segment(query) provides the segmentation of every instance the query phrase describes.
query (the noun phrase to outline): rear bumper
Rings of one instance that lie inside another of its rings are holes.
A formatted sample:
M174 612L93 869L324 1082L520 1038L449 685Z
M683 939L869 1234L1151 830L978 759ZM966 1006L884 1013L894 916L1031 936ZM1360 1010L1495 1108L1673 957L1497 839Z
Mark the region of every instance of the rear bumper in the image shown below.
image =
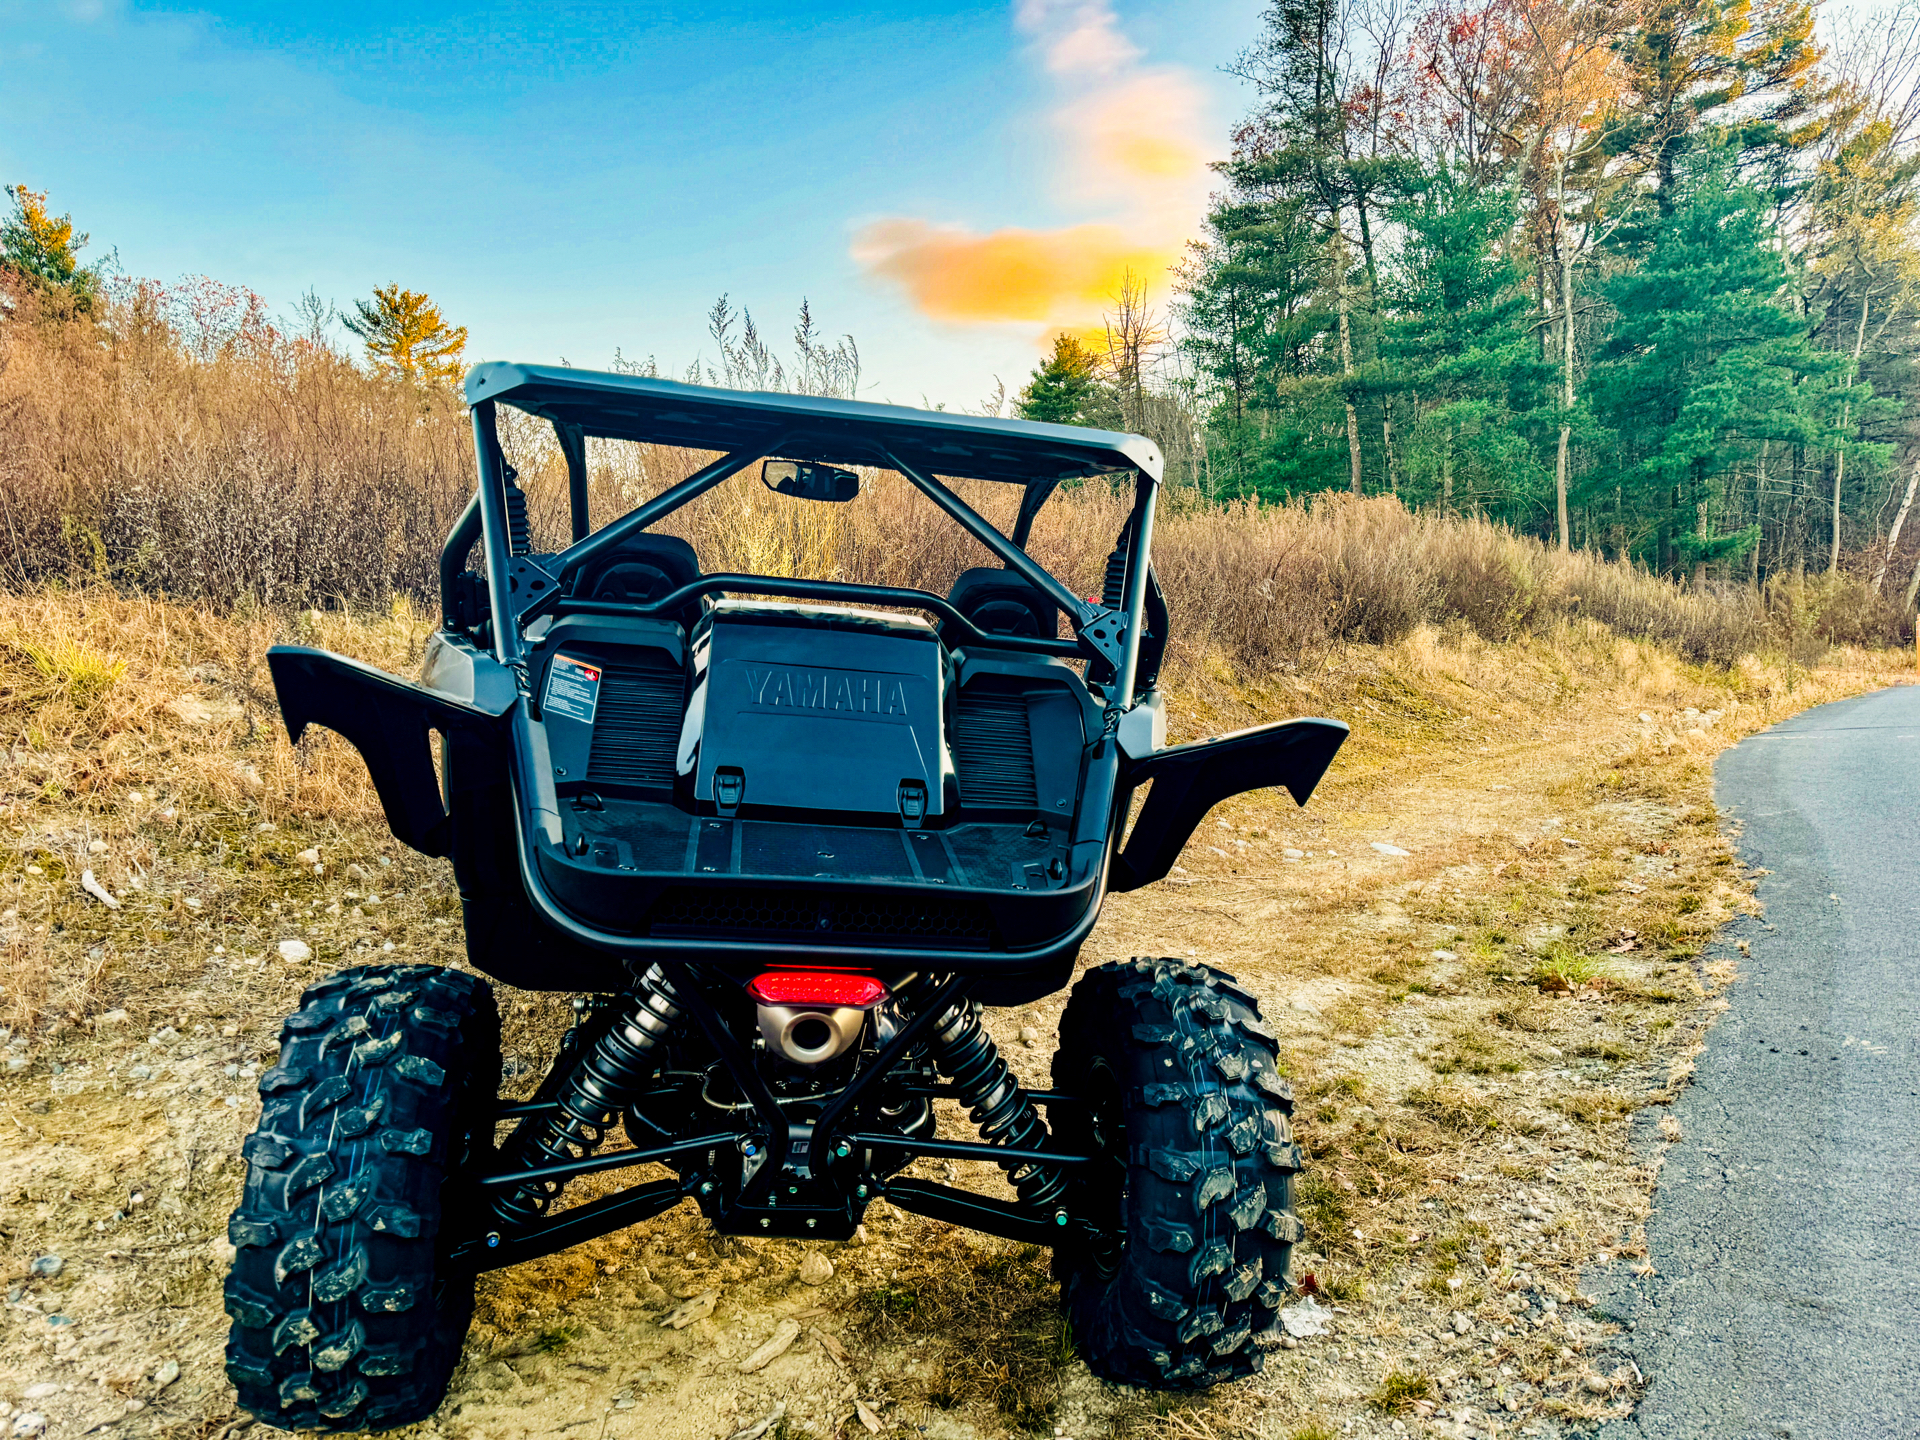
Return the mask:
M1020 888L930 882L920 859L908 862L918 880L896 884L846 881L828 874L771 876L741 869L739 845L723 845L733 864L704 865L698 828L718 823L688 816L684 860L658 867L608 866L593 849L570 855L582 838L562 819L540 734L510 697L489 697L500 709L459 701L350 659L305 647L274 647L267 657L289 734L297 742L310 724L343 734L363 755L395 837L426 854L445 857L454 850L453 823L433 761L432 734L459 735L463 754L483 772L458 784L511 782L515 853L526 898L545 925L583 946L632 960L689 963L764 958L769 952L822 965L924 966L949 971L1008 973L1047 968L1071 957L1094 926L1105 890L1128 891L1164 877L1206 812L1229 795L1281 785L1304 805L1349 732L1343 723L1318 718L1290 721L1154 752L1122 771L1115 789L1122 798L1151 781L1152 788L1124 848L1113 854L1106 786L1113 783L1113 752L1084 772L1082 797L1065 886Z
M841 949L869 953L939 952L963 970L977 963L997 967L1008 955L1020 955L1022 966L1047 959L1098 908L1099 876L1082 877L1080 884L1028 890L966 883L966 878L839 876L824 868L809 874L772 874L751 864L752 831L774 829L765 823L685 816L687 864L670 872L625 869L606 856L568 854L569 847L537 843L533 855L539 879L556 904L587 925L626 936L698 947L724 941L825 953ZM939 832L878 832L849 827L795 825L782 828L817 837L822 849L853 850L857 841L873 836L903 851L917 843L937 850L944 840Z

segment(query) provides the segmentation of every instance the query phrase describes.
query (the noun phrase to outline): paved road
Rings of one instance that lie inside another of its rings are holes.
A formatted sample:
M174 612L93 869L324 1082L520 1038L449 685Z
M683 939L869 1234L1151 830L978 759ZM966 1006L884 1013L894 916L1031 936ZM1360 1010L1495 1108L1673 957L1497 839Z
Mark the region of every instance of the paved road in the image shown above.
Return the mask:
M1911 685L1809 710L1726 751L1716 766L1716 804L1739 824L1742 859L1771 871L1758 884L1767 922L1737 921L1722 940L1749 939L1753 953L1674 1113L1684 1130L1663 1168L1647 1235L1656 1275L1641 1283L1591 1277L1602 1309L1634 1323L1626 1345L1650 1383L1633 1420L1605 1434L1680 1437L1913 1437L1921 1434L1921 1224L1921 1100L1918 897L1921 717Z

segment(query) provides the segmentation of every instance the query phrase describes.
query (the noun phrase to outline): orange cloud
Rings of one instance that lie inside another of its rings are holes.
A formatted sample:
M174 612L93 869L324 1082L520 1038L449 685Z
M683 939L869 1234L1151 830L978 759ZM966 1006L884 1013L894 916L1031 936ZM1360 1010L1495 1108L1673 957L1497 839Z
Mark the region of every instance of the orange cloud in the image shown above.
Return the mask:
M1091 224L1046 231L1007 228L983 235L906 218L877 221L856 236L853 255L868 271L899 284L923 314L948 323L1017 322L1075 327L1106 309L1128 270L1141 277L1161 277L1178 254L1178 247L1145 243L1115 225Z
M1036 52L1062 93L1050 119L1059 139L1057 192L1065 203L1094 213L1087 221L1049 230L1002 228L984 232L910 217L886 218L864 227L854 238L852 257L870 274L899 286L923 315L949 323L1028 322L1078 332L1097 326L1129 271L1159 293L1203 211L1212 178L1206 167L1206 129L1201 87L1178 68L1141 68L1139 50L1123 35L1108 0L1018 0L1016 25L1035 39Z

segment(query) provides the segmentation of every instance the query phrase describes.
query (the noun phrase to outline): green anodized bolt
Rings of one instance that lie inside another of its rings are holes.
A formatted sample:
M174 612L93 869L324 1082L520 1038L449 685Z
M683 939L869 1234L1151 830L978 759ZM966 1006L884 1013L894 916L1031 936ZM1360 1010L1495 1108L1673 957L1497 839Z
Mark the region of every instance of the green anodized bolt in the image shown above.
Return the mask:
M849 1143L845 1141L839 1141L835 1147L835 1155L840 1158L847 1158L851 1153L851 1147Z

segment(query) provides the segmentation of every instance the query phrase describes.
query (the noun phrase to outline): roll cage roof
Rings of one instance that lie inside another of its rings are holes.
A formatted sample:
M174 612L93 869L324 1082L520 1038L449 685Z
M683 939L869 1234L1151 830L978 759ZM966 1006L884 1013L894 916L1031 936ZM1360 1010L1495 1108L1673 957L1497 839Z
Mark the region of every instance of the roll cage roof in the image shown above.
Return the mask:
M594 437L732 451L780 437L782 457L844 465L890 465L883 452L930 474L1025 484L1044 478L1059 481L1133 469L1158 482L1164 465L1157 445L1139 435L809 396L706 388L653 378L491 361L472 368L465 381L467 402L499 401Z
M1111 674L1110 726L1132 701L1148 589L1151 536L1162 458L1154 442L1138 435L807 396L724 390L650 378L556 367L490 361L471 369L464 384L474 423L480 485L446 541L441 558L442 605L450 628L458 624L461 573L477 540L485 552L493 650L502 664L515 665L524 651L523 629L542 613L667 614L699 593L742 592L919 608L938 615L977 641L986 639L944 597L918 590L758 576L710 575L648 603L581 600L570 593L582 567L765 456L895 469L1014 572L1044 593L1068 616L1074 641L994 637L992 645L1099 661ZM1028 532L1043 503L1063 481L1133 471L1136 503L1116 545L1126 558L1121 606L1080 597L1025 553ZM568 466L573 543L555 556L514 552L507 496L511 483L498 435L495 405L506 404L552 422ZM585 440L590 436L725 452L716 460L598 531L590 532ZM1025 489L1012 535L1004 535L936 476L1020 484Z

